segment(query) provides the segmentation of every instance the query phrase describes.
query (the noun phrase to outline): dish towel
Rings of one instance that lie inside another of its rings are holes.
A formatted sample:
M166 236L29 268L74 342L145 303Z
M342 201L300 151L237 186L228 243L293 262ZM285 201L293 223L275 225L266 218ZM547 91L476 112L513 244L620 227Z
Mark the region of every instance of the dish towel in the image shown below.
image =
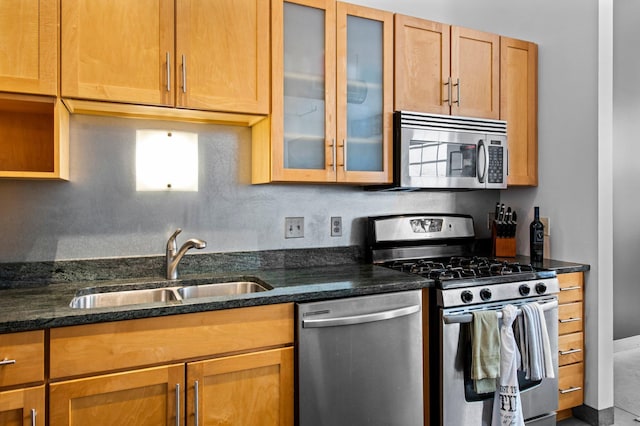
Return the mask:
M517 308L512 305L505 305L502 310L502 325L500 329L500 337L501 341L500 352L501 361L500 364L500 376L498 380L498 387L495 392L492 416L492 426L524 426L524 421L523 416L518 382L517 371L521 361L513 330L513 323L518 314Z
M496 388L496 380L499 376L500 372L500 335L498 323L497 311L478 311L473 313L472 332L472 349L471 378L473 379L474 389L476 393L486 393L495 392Z
M522 347L523 366L523 370L527 379L532 380L540 380L547 377L551 378L555 377L547 328L544 313L538 303L533 302L522 306L523 320L523 328L522 332L524 344Z

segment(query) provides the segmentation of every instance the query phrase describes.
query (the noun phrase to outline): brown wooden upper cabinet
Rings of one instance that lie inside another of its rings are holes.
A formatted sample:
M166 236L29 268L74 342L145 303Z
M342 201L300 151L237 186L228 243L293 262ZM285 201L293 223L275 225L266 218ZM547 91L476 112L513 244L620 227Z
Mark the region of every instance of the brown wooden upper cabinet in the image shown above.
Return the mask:
M58 79L58 4L57 0L26 1L22 0L2 0L0 6L0 91L14 92L32 94L57 95Z
M536 186L538 182L537 163L537 44L505 37L501 37L501 74L500 119L507 121L507 134L509 154L508 185Z
M500 39L498 35L440 23L403 15L395 14L395 110L404 110L499 119L500 47Z
M393 13L329 0L273 0L272 7L272 94L271 116L253 127L252 183L287 182L389 183L392 178L391 157L393 90Z
M63 97L147 105L172 106L202 110L267 114L269 105L269 2L262 0L147 0L141 1L119 0L62 0L61 23L62 44L61 65L61 93Z

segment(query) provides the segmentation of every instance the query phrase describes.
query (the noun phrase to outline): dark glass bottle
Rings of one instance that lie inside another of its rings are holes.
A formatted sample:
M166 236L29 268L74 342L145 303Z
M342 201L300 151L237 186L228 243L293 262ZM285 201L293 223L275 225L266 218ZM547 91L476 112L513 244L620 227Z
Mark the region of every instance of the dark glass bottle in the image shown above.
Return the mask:
M539 220L539 207L535 206L534 209L534 219L530 225L530 254L532 262L538 263L543 261L544 239L544 227L543 223Z

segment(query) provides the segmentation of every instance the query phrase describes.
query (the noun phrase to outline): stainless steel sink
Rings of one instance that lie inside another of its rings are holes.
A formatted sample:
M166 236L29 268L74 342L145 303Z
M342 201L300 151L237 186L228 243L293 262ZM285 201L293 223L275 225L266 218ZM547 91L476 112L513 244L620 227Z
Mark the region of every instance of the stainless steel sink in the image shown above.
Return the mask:
M113 307L160 302L172 302L190 299L221 296L229 296L247 294L266 291L273 289L265 283L244 279L236 281L213 283L209 280L187 281L171 287L158 287L146 289L135 289L114 291L113 287L102 291L98 289L91 289L91 293L85 294L77 294L71 301L69 307L77 309L87 309L105 307Z
M184 299L189 299L206 297L225 296L260 292L269 290L271 289L256 282L250 281L236 281L234 282L227 282L196 285L182 287L177 290L180 296Z
M153 289L142 289L119 291L102 292L77 296L73 298L70 304L71 308L85 309L103 307L112 307L139 304L158 302L164 302L180 300L174 288L155 288Z

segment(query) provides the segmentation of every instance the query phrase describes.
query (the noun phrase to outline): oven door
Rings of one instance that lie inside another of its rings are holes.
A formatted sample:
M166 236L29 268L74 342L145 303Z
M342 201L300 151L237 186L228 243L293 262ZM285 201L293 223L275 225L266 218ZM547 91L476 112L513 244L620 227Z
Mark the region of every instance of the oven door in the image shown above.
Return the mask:
M471 350L470 323L472 310L501 310L506 303L499 303L480 305L464 310L460 308L440 309L440 354L439 409L441 416L438 424L444 426L453 425L480 426L491 425L493 402L493 393L483 394L475 394L470 376ZM549 425L555 425L555 418L552 414L558 408L558 396L557 373L558 364L557 353L557 298L552 296L523 299L511 303L517 306L534 301L543 304L553 360L556 378L532 382L526 379L521 371L518 372L520 392L524 418L527 425L540 425L540 419L548 419Z
M476 189L485 188L487 179L488 154L485 142L486 135L478 133L402 128L400 146L400 186L410 188L431 188Z

